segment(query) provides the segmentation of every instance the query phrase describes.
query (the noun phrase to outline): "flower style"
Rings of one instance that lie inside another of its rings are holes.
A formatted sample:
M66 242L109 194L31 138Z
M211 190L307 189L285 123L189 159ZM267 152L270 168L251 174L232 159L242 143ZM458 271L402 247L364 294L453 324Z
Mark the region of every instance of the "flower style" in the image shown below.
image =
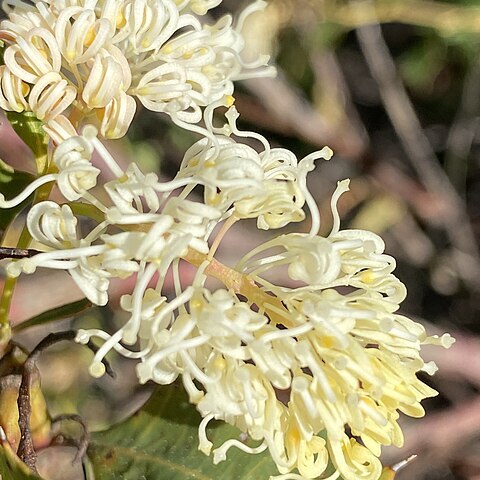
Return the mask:
M219 129L213 128L207 110L205 121L211 131L218 134L201 140L192 146L185 154L177 178L190 178L197 183L204 185L204 202L217 208L225 213L232 213L239 219L256 218L258 228L266 230L281 228L291 222L299 222L305 218L303 207L306 201L315 217L313 228L318 228L317 209L306 187L306 176L314 167L313 160L320 159L329 160L332 155L331 149L327 147L306 157L299 162L291 151L279 148L272 149L264 136L251 132L242 132L236 127L237 111L228 100L220 104L230 107L226 115L228 122L221 130L224 134L218 135ZM257 140L262 144L264 149L260 154L250 146L236 142L231 138L232 134Z
M79 330L76 341L87 344L93 337L103 341L90 366L90 373L98 378L106 372L102 359L112 350L137 361L137 374L141 384L151 380L166 386L179 378L203 418L199 426L199 449L219 464L233 446L253 455L268 450L278 469L277 480L308 480L325 477L329 463L336 469L327 479L378 480L381 474L380 452L383 445L402 446L403 436L398 421L401 412L414 418L425 414L420 401L437 393L416 377L419 372L435 373L436 365L422 361L421 345L434 344L448 348L454 341L449 335L428 337L423 327L397 312L407 290L394 274L396 264L379 236L363 230L341 230L337 202L349 187L349 180L339 181L331 199L333 226L329 236L320 236L320 214L306 183L317 159L329 160L333 152L327 147L300 160L290 150L272 147L262 135L237 129L238 113L233 105L233 80L270 73L264 57L248 65L240 57L245 43L239 32L247 15L265 6L263 0L252 3L235 24L229 15L208 26L198 19L222 0L47 0L30 3L13 0L4 2L10 18L1 23L0 37L7 42L4 65L0 66L0 107L14 112L31 111L42 121L49 139L48 173L36 179L15 198L7 200L0 194L0 209L16 206L41 187L54 182L67 202L61 205L50 200L34 203L27 216L27 228L43 253L11 263L6 272L13 277L42 268L67 270L87 298L97 305L107 304L110 279L136 276L133 291L121 298L120 307L128 314L125 324L112 334L99 329ZM155 173L143 173L134 162L123 170L98 137L117 138L124 135L136 111L135 97L148 109L167 113L175 124L204 136L186 152L176 177L161 183ZM228 228L236 221L255 218L259 229L277 229L305 219L307 206L311 220L310 232L281 234L251 250L231 268L221 264L214 255ZM258 444L251 448L233 437L215 448L208 438L208 424L213 418L233 425ZM96 224L82 237L70 202L91 212ZM191 285L184 285L179 266L185 260L198 269ZM91 160L95 151L113 179L99 186L100 169ZM176 297L168 300L162 286L169 270L173 273ZM225 125L213 126L214 110L226 106ZM223 282L224 287L212 291L206 286L209 276ZM284 266L288 277L274 282L271 272Z
M77 221L70 208L66 205L60 206L52 201L46 201L33 206L29 212L27 221L32 238L53 250L10 264L7 268L8 275L15 277L23 273L34 273L37 267L68 270L73 279L86 296L94 303L98 305L105 305L108 300L107 290L109 283L110 274L100 266L99 255L105 247L91 244L99 232L94 231L90 238L79 239L76 229Z
M187 9L191 10L194 13L198 15L204 15L211 9L219 5L222 0L176 0L177 6L180 11Z

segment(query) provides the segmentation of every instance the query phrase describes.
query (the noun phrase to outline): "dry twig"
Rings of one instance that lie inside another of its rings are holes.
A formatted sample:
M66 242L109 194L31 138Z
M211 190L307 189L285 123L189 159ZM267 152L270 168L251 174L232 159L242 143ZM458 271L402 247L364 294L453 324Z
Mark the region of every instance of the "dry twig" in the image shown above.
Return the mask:
M312 107L306 99L297 91L281 76L274 78L253 79L243 82L247 87L262 103L264 108L283 133L297 136L315 146L329 145L334 151L350 158L357 158L361 156L365 148L365 142L362 134L357 131L355 127L339 129L332 126L330 121ZM242 117L251 121L255 120L248 113L247 109L241 109Z
M34 448L32 436L30 429L31 408L30 395L30 389L33 376L36 370L36 365L39 355L47 348L61 341L73 341L76 336L76 331L70 330L62 332L51 333L41 341L31 352L24 363L23 367L22 378L17 401L19 416L18 422L21 434L18 450L18 456L32 471L36 472L36 461L37 455ZM88 442L88 431L83 421L77 416L68 416L60 416L54 421L60 421L68 419L72 419L80 423L84 428L84 440L80 442L79 453L84 453L86 449L85 442ZM107 360L103 359L102 361L105 365L107 374L113 374L112 370ZM95 352L97 347L90 343L86 345Z

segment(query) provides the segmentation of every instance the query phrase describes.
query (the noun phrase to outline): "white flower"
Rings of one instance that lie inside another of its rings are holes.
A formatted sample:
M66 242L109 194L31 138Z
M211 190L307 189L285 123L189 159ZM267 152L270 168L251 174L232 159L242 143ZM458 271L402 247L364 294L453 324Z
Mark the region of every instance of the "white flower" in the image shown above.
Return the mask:
M262 167L264 171L263 197L254 197L237 202L236 209L240 218L257 218L257 227L261 229L281 228L291 222L297 222L306 218L303 209L304 201L304 195L299 186L297 176L297 160L293 153L284 149L271 149L260 154Z
M4 0L2 3L2 8L8 15L8 19L1 21L2 34L8 39L14 40L18 36L24 35L34 28L43 26L43 18L33 6L17 0ZM8 4L13 4L13 8Z
M138 380L168 384L181 377L187 393L204 418L199 425L199 448L219 464L233 446L253 455L268 449L279 471L278 480L314 479L324 475L330 463L337 469L328 479L378 480L381 470L379 458L382 445L402 445L403 437L398 421L401 412L416 418L425 414L420 401L437 393L417 378L418 371L433 374L437 366L424 362L419 353L423 344L452 345L451 336L429 337L422 326L397 313L407 290L394 275L395 264L378 235L360 230L341 230L337 201L348 190L349 180L339 182L331 200L333 226L329 236L319 237L320 214L306 181L317 159L329 160L333 152L327 147L298 161L291 151L272 147L261 134L239 130L232 96L234 79L270 74L264 57L246 64L241 57L245 42L239 32L246 17L267 4L257 0L241 14L236 26L228 15L207 26L192 14L203 15L220 0L46 0L30 3L7 0L9 20L2 22L0 36L9 44L5 52L5 66L0 67L0 107L17 112L30 109L43 123L54 144L48 147L58 171L37 178L12 200L0 196L0 208L13 208L42 186L55 181L64 197L98 221L82 239L71 207L46 201L34 204L27 216L27 228L43 252L8 265L7 274L33 273L37 267L67 270L87 298L97 305L107 304L109 279L136 276L133 291L120 300L128 319L113 335L98 329L78 331L77 342L86 343L93 337L103 340L89 369L97 377L105 373L103 358L111 349L137 361ZM205 136L186 152L177 177L161 183L155 173L143 173L134 162L124 171L97 137L117 138L125 134L136 110L135 97L148 109L167 113L175 124ZM255 218L259 229L279 228L306 218L305 205L311 213L310 232L279 235L246 254L233 269L219 263L213 256L228 228L239 219ZM214 449L206 431L211 419L227 421L258 443L252 448L233 438ZM105 194L96 196L99 170L90 163L95 150L114 179L102 186ZM179 268L184 259L199 268L191 285L186 287ZM293 284L270 280L267 274L277 267L285 268ZM168 301L162 286L169 271L173 274L175 297ZM224 126L213 125L214 111L221 106L228 108ZM226 287L213 290L205 287L209 275L223 282ZM260 143L259 151L246 144L253 140ZM201 190L203 203L193 196ZM225 220L214 239L215 227ZM139 350L125 348L139 342ZM205 127L196 125L203 118Z
M54 249L69 248L76 246L77 242L77 220L70 208L65 205L61 207L53 201L45 201L35 205L28 211L27 221L30 233L36 241Z
M122 300L122 306L131 313L131 317L123 327L117 331L114 337L117 342L121 340L129 344L134 344L141 331L146 329L145 323L156 329L162 328L162 320L154 320L159 317L163 319L166 314L164 308L152 318L146 318L144 312L145 308L144 303L151 304L152 293L148 287L155 274L162 280L173 262L186 254L192 239L190 234L180 234L174 230L174 219L166 214L159 214L157 219L151 226L148 233L140 232L124 232L113 235L104 234L100 237L106 246L98 258L101 269L118 278L124 278L130 276L133 272L138 272L135 288L131 298ZM160 307L163 303L162 296L158 293L159 302L155 301L155 305ZM103 350L107 353L110 348L114 348L114 340L110 340L110 347ZM147 336L150 340L156 338L157 334ZM181 295L172 303L177 306ZM147 311L151 311L151 305ZM182 301L187 301L189 297Z
M78 131L84 123L98 120L96 125L103 137L117 139L126 133L135 112L135 95L148 109L169 114L178 125L195 130L199 128L192 126L202 119L201 109L233 92L233 79L272 74L272 69L266 68L266 56L251 64L244 63L239 56L245 43L228 15L212 26L203 26L188 10L203 13L220 2L198 1L177 3L172 0L121 0L89 1L71 0L65 1L35 2L33 6L15 1L8 10L9 19L1 23L2 37L10 44L5 51L4 59L10 75L5 74L2 89L6 102L0 101L7 109L17 111L29 109L47 123L46 132L58 139L56 117L64 112L75 121L74 126ZM240 25L247 14L264 7L264 2L256 2L240 16ZM24 100L30 88L34 94L26 106Z
M26 98L30 90L30 87L18 77L12 74L10 70L3 64L0 68L0 108L8 111L23 112L28 106Z
M113 221L115 223L119 222L122 215L133 215L144 212L142 198L149 213L153 213L157 212L160 206L160 202L154 187L158 184L158 178L155 174L151 173L144 175L136 164L132 163L128 167L124 175L117 179L105 184L104 188L110 197L114 205L110 210L109 218L115 217Z
M173 114L188 109L192 103L191 99L188 94L192 89L191 85L187 84L187 78L185 69L178 65L165 63L155 68L151 69L139 80L137 85L132 89L132 93L139 98L142 103L147 109L158 112L163 112Z
M102 235L102 239L108 246L117 250L120 255L140 261L145 262L159 262L163 255L168 241L164 236L171 228L174 223L172 216L162 214L157 221L153 224L148 233L140 232L124 232L113 235ZM113 254L113 252L108 253Z
M100 53L96 54L86 83L82 94L82 98L89 108L93 109L105 107L118 93L122 84L122 69L120 64L111 56L105 50Z
M249 137L260 141L264 147L264 151L258 154L253 148L222 135L212 135L198 142L187 151L181 165L177 178L192 178L192 181L205 186L204 202L214 206L226 213L232 206L236 218L257 218L257 227L263 229L280 228L291 222L297 222L306 218L303 208L306 201L312 213L312 230L318 231L319 225L318 209L306 186L306 174L313 169L313 161L319 158L329 160L333 152L327 147L306 157L299 162L293 153L285 149L272 149L265 138L252 132L240 132L235 125L239 114L232 106L227 113L228 124L221 129L211 128L214 132L220 130L229 135L233 133L241 137ZM206 111L205 121L210 129L212 109ZM219 104L231 105L224 97Z
M55 21L54 31L57 43L63 56L69 64L79 64L85 62L97 54L101 48L105 46L107 41L111 39L112 33L111 23L108 19L104 18L97 19L94 11L87 9L82 6L71 6L62 10Z
M61 66L61 55L57 44L55 38L51 32L45 28L35 28L16 38L16 43L6 48L4 55L4 61L12 73L25 82L35 84L42 76L51 72L59 73Z
M247 346L248 354L251 358L256 366L274 387L283 390L290 388L292 377L292 371L296 365L295 356L295 340L289 336L283 337L278 335L278 329L271 325L266 325L262 330L256 333L254 341L250 342Z
M121 90L116 97L112 98L105 108L100 127L99 129L102 136L111 139L115 139L123 137L126 133L131 123L136 110L136 104L134 98L128 95Z
M179 10L181 11L185 9L189 9L193 12L198 15L204 15L211 9L219 5L223 0L176 0L177 5Z
M88 253L95 253L92 251L83 251L78 248L77 255L77 259L75 267L68 270L70 275L87 298L95 305L103 306L108 303L108 293L109 281L111 277L110 273L102 269L100 262L100 258L96 256L89 256ZM98 250L103 250L103 248Z
M246 145L237 143L225 137L216 136L217 144L211 144L207 138L196 143L186 152L177 177L184 178L193 177L195 181L205 186L204 199L206 204L214 206L224 213L233 206L237 217L242 218L242 213L237 211L237 205L244 201L261 200L265 195L263 185L264 173L258 153L252 148Z
M275 427L279 422L276 414L278 410L275 392L272 386L259 372L255 366L228 356L225 358L217 355L212 357L205 367L205 373L216 380L205 384L206 393L198 403L198 408L203 415L212 414L214 418L224 420L231 424L235 425L243 431L248 431L254 440L263 440L264 431ZM225 452L220 449L221 455L217 450L215 457L216 463L226 459ZM203 448L208 452L208 446Z
M36 113L35 114L38 119L47 121L56 117L65 111L73 102L76 96L76 90L63 79L59 73L55 72L49 72L38 79L30 92L28 99L29 108Z
M246 304L238 302L235 296L225 290L218 290L212 293L205 289L201 291L196 291L190 303L192 317L195 322L200 333L210 336L209 343L216 351L232 357L242 359L246 358L245 348L242 344L248 344L255 338L253 334L268 322L267 318L252 311Z
M59 115L53 119L49 120L43 127L46 134L51 138L53 142L57 145L73 136L77 136L77 132L75 128L65 115Z
M194 335L195 325L188 315L179 315L171 325L160 330L158 325L154 327L154 336L152 336L153 346L141 363L137 367L137 373L142 384L151 379L161 384L168 384L175 380L182 371L185 363L190 363L195 365L198 357L202 356L199 352L199 348L207 344L208 336L204 335ZM172 308L165 307L165 310L160 318L169 319L168 314L172 312ZM176 304L178 307L178 300Z
M7 273L11 276L17 277L21 272L32 273L39 267L68 270L71 276L88 299L98 305L105 305L108 300L107 290L110 274L101 268L100 255L105 249L105 245L91 245L91 241L95 240L96 234L91 235L90 241L78 238L76 227L77 222L70 208L66 205L60 206L53 202L47 201L36 204L29 212L27 219L27 225L33 238L47 247L53 248L53 250L14 262L7 266Z
M158 57L164 64L148 71L139 83L139 98L147 108L155 107L157 111L168 112L176 122L197 123L201 118L200 107L206 106L218 101L223 97L233 93L233 80L261 76L272 76L274 69L267 67L268 57L262 57L256 62L249 64L242 61L241 52L244 47L244 41L233 22L232 17L227 15L211 26L207 25L200 30L195 28L173 38L160 49ZM249 13L265 8L266 2L256 1L241 16L240 24ZM160 87L167 82L171 82L176 97L168 98ZM168 103L155 105L151 103L154 97L155 87ZM155 77L155 82L147 87ZM172 78L165 76L167 72ZM179 124L188 128L185 124Z
M30 210L27 220L29 231L34 239L52 250L10 264L7 268L9 275L18 276L21 272L32 273L39 267L51 268L68 270L79 287L92 302L98 305L105 305L108 300L107 288L111 277L125 278L142 269L138 262L152 262L144 275L146 283L139 287L140 297L148 287L148 283L156 272L162 277L166 275L168 268L175 259L185 255L192 235L180 235L168 231L175 221L169 215L161 215L147 233L139 232L125 232L113 235L102 234L106 227L106 222L100 224L83 239L79 239L76 229L76 219L68 205L60 206L53 202L39 202ZM138 332L138 321L134 320L135 328ZM94 240L101 241L93 245Z
M209 249L207 241L210 234L221 216L221 212L217 209L208 205L176 197L171 197L163 208L163 213L172 216L175 222L170 232L174 234L187 235L192 236L189 245L199 252L206 254Z
M125 3L124 12L127 22L124 28L129 30L128 41L132 49L136 54L149 51L156 51L170 38L179 27L179 13L175 3L171 0L165 0L161 2L154 0L130 0Z
M301 239L293 237L291 241L285 242L284 244L287 250L294 260L290 263L288 272L290 277L294 280L299 280L311 285L327 285L337 279L340 272L341 264L340 256L333 248L331 243L327 240L321 237L308 237L307 241L297 241Z

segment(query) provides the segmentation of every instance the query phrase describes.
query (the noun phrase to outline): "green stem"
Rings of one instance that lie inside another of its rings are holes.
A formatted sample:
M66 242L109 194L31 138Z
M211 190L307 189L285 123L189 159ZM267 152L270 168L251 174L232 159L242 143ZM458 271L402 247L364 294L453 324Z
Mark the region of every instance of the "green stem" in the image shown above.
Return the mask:
M84 216L92 219L100 223L105 220L105 214L99 209L93 205L80 202L69 202L67 205L71 208L72 212L77 216Z
M10 307L11 299L16 282L16 279L9 277L5 279L2 296L0 302L0 358L2 355L2 353L6 346L9 342L11 338L11 328L10 323L8 320L8 315Z
M261 310L265 311L273 322L288 326L288 312L279 298L264 291L251 279L246 275L231 268L223 264L214 258L212 259L206 255L190 248L187 254L182 258L186 261L197 268L208 260L208 265L205 270L205 274L215 278L222 282L227 288L246 297L251 302L257 305ZM284 311L286 315L279 315L277 311Z
M0 357L2 356L2 352L11 339L12 331L9 319L9 315L14 292L17 281L17 278L7 277L5 280L0 302ZM37 190L34 197L33 205L48 199L54 184L50 183L44 185ZM32 238L25 223L16 246L18 249L27 249L30 243ZM56 169L54 165L52 169ZM47 170L51 170L51 168L47 168Z

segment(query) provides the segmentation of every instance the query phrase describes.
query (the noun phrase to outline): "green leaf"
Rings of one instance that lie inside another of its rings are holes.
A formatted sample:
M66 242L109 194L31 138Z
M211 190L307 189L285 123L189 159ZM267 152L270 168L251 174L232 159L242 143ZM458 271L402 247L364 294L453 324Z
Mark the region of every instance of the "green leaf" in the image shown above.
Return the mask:
M0 65L4 65L4 52L6 47L4 42L2 41L0 41Z
M84 298L84 299L54 308L44 312L19 324L14 327L14 331L16 332L35 326L41 325L66 318L77 315L91 307L92 303L88 300Z
M70 202L65 204L71 208L73 213L77 216L84 216L95 220L99 223L105 220L105 214L97 207L93 205L85 203L79 202Z
M31 112L23 112L19 113L15 112L6 112L7 119L8 119L15 131L30 149L31 149L35 156L37 164L37 171L40 176L46 173L47 163L47 137L42 127L43 123L35 117L35 115Z
M0 159L0 191L5 197L8 200L14 197L23 191L23 189L35 179L35 177L28 173L20 171L16 171ZM6 229L7 227L20 210L22 210L28 201L28 199L16 207L8 209L0 209L0 230Z
M252 480L267 479L278 472L268 452L256 455L248 454L232 447L227 454L227 460L214 466L211 458L198 451L198 426L202 418L189 402L183 388L176 385L158 387L155 393L143 408L130 418L106 431L93 434L88 453L96 480L216 480L220 479L239 480ZM239 438L239 430L221 422L211 422L206 432L216 448L229 438ZM256 446L259 442L253 442L251 446Z
M8 445L2 446L0 444L0 478L3 480L41 480L41 478L30 471L27 466L20 461L9 447Z

